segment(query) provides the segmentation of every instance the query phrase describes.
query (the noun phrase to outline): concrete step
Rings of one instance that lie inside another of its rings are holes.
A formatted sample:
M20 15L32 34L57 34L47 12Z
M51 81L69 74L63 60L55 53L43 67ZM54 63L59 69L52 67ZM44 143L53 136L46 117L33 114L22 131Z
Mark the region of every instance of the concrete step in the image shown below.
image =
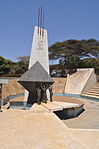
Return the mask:
M43 106L51 112L59 111L63 110L63 107L59 105L53 104L53 102L49 102L45 103L41 103Z
M99 96L99 93L96 93L88 92L83 93L87 95L92 95Z
M94 88L93 86L87 90L92 89L99 89L99 87L94 86Z
M92 93L99 94L99 91L93 90L95 91L91 90L87 90L85 93L85 94L90 93Z
M95 84L95 85L92 86L94 87L99 87L99 84Z
M87 90L99 90L99 87L92 87Z
M39 105L35 103L34 105L33 103L33 105L30 109L31 112L40 113L42 113L47 112L48 114L49 110L50 109L48 109L42 105Z
M94 98L99 99L99 96L91 95L86 94L82 94L81 96Z
M79 104L70 103L66 102L54 101L52 102L48 102L45 104L46 103L41 103L41 105L37 105L36 103L34 104L33 105L30 109L31 112L38 113L48 113L58 111L63 111L61 110L71 108L75 108L79 107Z
M99 98L99 83L98 83L94 85L90 88L83 94L81 95L83 96L97 98Z
M87 95L98 96L99 98L99 94L87 93L83 93Z
M99 89L90 89L85 92L97 92L98 94L99 90Z
M99 89L99 87L98 86L94 86L89 89Z
M91 93L87 94L83 94L81 95L88 96L92 96L99 97L99 95L95 94L89 94Z

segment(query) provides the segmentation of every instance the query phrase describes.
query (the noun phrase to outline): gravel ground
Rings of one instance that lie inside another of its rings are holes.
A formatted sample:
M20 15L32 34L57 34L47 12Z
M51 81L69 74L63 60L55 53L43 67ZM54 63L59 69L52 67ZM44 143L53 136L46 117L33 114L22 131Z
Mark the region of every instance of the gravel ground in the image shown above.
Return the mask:
M99 102L94 101L82 98L80 99L84 104L85 111L77 117L75 118L65 120L61 120L70 128L75 128L90 129L99 129Z

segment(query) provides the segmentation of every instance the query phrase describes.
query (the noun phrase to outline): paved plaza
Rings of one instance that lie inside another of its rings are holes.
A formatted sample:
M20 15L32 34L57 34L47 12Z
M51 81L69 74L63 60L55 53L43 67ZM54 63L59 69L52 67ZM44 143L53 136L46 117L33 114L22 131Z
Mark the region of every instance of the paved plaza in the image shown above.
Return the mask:
M86 99L82 98L78 99L81 100L84 104L85 111L80 115L78 117L70 119L64 120L62 121L70 128L75 128L90 129L99 129L99 102Z
M3 111L0 115L0 146L2 146L2 149L23 149L21 148L28 149L94 149L92 148L98 149L99 147L99 129L72 129L67 126L69 125L65 125L54 113L48 111L46 108L44 110L44 106L40 105L39 106L35 104L33 110L33 106L30 110L18 110L14 109L4 110ZM37 106L39 109L41 110L37 110Z

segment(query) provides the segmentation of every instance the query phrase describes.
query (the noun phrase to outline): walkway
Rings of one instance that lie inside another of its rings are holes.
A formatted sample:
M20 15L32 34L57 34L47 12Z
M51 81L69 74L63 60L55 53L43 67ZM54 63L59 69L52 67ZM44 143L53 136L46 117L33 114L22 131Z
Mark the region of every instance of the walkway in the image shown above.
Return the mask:
M1 113L0 114L0 146L2 146L2 149L23 149L21 148L28 149L91 149L96 148L94 149L99 149L99 130L95 131L96 130L73 130L68 128L54 113L50 112L49 111L49 107L48 109L41 105L39 107L35 104L30 110L14 110L16 109L5 110Z
M64 123L70 128L74 128L78 129L76 128L85 129L99 129L99 102L90 100L84 98L80 98L80 99L84 104L85 111L80 115L78 116L80 117L75 117L77 118L63 120Z
M79 104L70 103L66 102L68 103L64 102L54 101L52 102L48 102L45 104L46 103L41 103L41 105L37 105L36 103L34 104L33 105L30 110L34 112L42 112L40 113L45 112L49 112L62 111L60 110L76 107L74 108L79 107Z

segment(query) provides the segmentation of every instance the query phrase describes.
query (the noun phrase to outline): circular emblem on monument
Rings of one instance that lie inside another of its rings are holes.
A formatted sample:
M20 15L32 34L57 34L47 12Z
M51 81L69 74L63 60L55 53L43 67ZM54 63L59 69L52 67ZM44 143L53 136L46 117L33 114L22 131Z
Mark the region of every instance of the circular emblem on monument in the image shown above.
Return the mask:
M43 49L43 41L41 39L39 42L38 40L37 47L40 51L41 50Z

